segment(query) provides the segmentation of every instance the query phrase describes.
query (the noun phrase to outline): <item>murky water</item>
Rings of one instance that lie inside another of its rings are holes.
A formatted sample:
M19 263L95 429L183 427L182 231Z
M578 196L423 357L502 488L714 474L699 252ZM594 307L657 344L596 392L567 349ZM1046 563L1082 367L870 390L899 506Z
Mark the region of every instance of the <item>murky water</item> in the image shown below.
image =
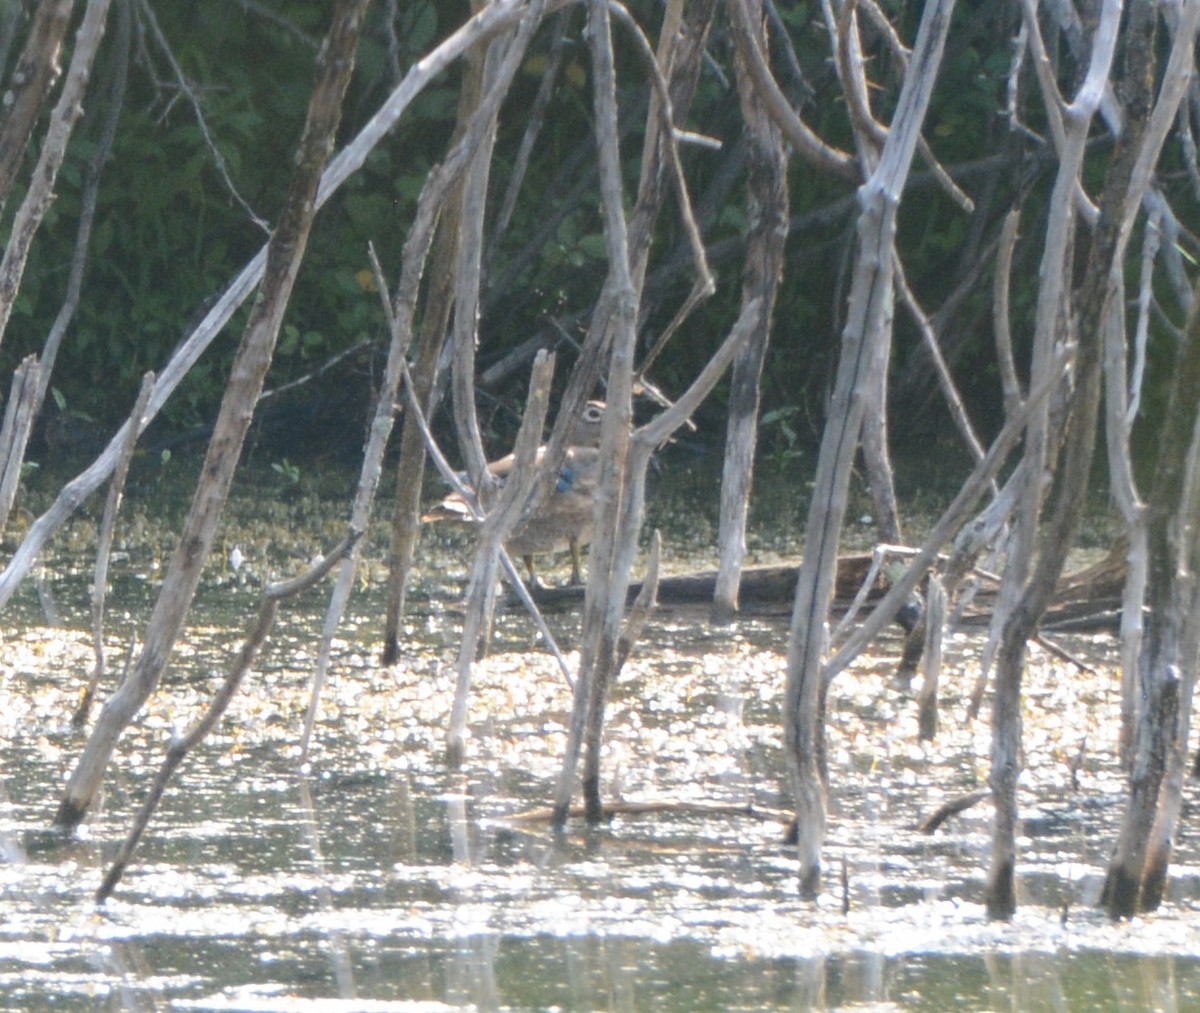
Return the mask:
M457 626L434 603L453 599L460 569L425 576L414 593L415 656L390 670L377 666L379 587L368 580L341 634L308 772L294 770L324 592L296 603L283 615L259 666L216 733L181 770L114 897L98 908L91 899L174 731L188 726L208 698L256 601L252 576L221 574L206 584L175 662L139 725L122 741L103 802L74 841L63 843L45 831L83 740L67 723L91 664L86 635L45 628L28 591L6 629L0 661L0 759L5 795L0 813L0 1009L253 1010L618 1009L1184 1010L1200 1007L1200 857L1187 827L1197 799L1191 789L1168 904L1153 917L1115 926L1092 910L1121 801L1114 751L1117 686L1110 670L1097 678L1036 654L1028 680L1019 917L1010 925L989 925L981 908L990 812L981 804L925 837L914 826L943 801L979 786L987 773L987 722L967 725L963 715L977 642L956 642L945 681L943 729L935 745L918 744L912 698L890 684L887 649L839 678L830 695L831 808L825 898L816 906L797 900L794 862L777 823L718 812L717 805L786 809L779 731L784 629L752 621L727 632L682 614L658 616L612 699L605 770L609 796L663 805L558 837L540 822L511 819L550 800L563 747L570 692L519 614L503 616L492 656L477 669L467 767L449 773L440 762ZM154 568L138 558L114 570L112 665L152 594ZM54 586L66 623L85 630L87 576L65 574ZM566 647L574 644L574 619L554 619ZM1073 651L1102 656L1108 644L1076 640ZM1069 768L1087 737L1076 790ZM266 556L251 545L249 570Z

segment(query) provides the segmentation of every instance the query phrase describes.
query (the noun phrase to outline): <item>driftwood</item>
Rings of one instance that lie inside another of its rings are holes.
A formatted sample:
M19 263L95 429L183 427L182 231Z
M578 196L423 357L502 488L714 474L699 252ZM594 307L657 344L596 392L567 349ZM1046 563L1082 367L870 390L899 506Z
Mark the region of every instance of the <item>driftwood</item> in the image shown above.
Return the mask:
M788 612L795 589L798 563L744 567L738 591L741 613L747 615L782 615ZM718 577L718 570L696 571L659 578L658 599L660 606L711 606ZM856 556L839 558L838 583L838 596L848 601L857 591L871 563L871 556ZM585 588L582 584L559 587L538 587L534 593L539 605L550 609L572 609L583 601ZM641 589L640 581L629 584L628 599L631 604Z
M1126 567L1126 541L1118 539L1105 558L1061 578L1043 626L1052 630L1115 629L1120 619L1120 602ZM738 595L741 615L752 617L790 616L800 563L796 562L743 567ZM662 576L659 581L658 600L660 608L710 607L718 578L717 569ZM834 612L849 608L862 589L863 582L870 574L873 562L872 554L852 554L838 557L834 599ZM575 609L583 602L585 587L572 585L559 587L538 587L532 590L536 601L543 610ZM987 622L996 598L995 589L981 588L959 621L972 626ZM920 617L920 609L902 610L896 619L907 632L914 629ZM868 602L879 600L889 587L882 574L875 579L866 596ZM629 585L628 599L631 603L642 587L636 582ZM1038 639L1049 650L1061 654L1061 649Z
M991 798L992 794L991 789L983 789L949 800L936 810L918 826L919 833L932 834L948 819L965 811L980 802Z

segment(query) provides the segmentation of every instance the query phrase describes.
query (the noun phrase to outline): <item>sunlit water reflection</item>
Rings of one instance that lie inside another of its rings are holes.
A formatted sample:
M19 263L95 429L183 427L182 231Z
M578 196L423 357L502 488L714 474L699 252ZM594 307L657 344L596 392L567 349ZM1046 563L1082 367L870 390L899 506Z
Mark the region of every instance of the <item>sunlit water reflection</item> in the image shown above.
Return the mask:
M835 681L829 701L831 800L825 898L816 906L798 900L794 861L777 823L702 811L701 803L786 808L779 726L784 628L780 622L752 621L717 631L697 615L661 614L613 695L604 769L611 797L696 805L616 818L604 829L559 835L511 816L550 800L565 740L570 691L519 613L502 615L490 658L477 668L467 767L449 773L441 760L457 622L437 606L457 594L462 567L424 577L414 592L414 655L390 670L376 664L380 588L369 583L341 632L308 774L294 770L324 594L316 592L284 613L260 664L215 734L180 772L113 899L97 908L91 899L173 732L189 725L213 691L255 601L255 580L226 573L206 584L171 670L136 728L122 742L102 804L73 842L47 833L62 784L83 743L67 723L91 663L86 637L41 626L31 593L3 640L0 745L6 796L0 809L0 1009L260 1010L609 1009L1128 1010L1197 1008L1200 998L1200 860L1190 836L1180 841L1168 905L1151 918L1113 925L1093 910L1120 805L1121 778L1113 754L1118 691L1110 669L1097 678L1036 654L1028 678L1019 917L1011 924L988 924L981 905L991 813L981 804L925 837L914 826L941 802L980 786L986 776L987 726L963 719L978 643L966 637L952 646L939 740L919 744L912 696L889 683L895 643ZM112 631L136 630L154 579L116 571ZM66 577L57 592L68 623L86 629L86 577ZM566 648L575 643L575 619L552 619ZM1109 645L1078 640L1071 649L1101 655ZM1075 790L1069 766L1087 738ZM112 640L109 663L118 666L123 644Z

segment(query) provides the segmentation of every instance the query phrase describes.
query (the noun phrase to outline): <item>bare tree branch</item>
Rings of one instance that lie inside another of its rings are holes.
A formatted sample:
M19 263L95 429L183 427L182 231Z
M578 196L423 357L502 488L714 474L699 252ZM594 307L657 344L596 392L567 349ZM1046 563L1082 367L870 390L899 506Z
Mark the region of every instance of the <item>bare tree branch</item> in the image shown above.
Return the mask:
M76 34L75 44L67 76L52 115L30 185L14 217L3 257L0 261L0 340L6 331L32 242L54 198L54 186L75 124L83 112L83 99L90 77L93 62L101 40L111 0L90 0Z

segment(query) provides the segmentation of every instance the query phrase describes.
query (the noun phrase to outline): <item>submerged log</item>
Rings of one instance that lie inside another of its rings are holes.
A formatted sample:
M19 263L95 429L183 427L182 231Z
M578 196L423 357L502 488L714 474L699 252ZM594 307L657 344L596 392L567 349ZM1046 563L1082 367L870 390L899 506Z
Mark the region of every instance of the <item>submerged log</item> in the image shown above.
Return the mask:
M635 801L611 800L602 804L602 819L607 820L617 816L671 815L746 818L764 823L777 823L786 827L795 817L788 811L764 806L752 802L732 803L669 799ZM513 826L549 823L556 817L553 807L540 807L502 817L503 823ZM586 818L588 814L586 805L572 805L566 814L570 818Z

